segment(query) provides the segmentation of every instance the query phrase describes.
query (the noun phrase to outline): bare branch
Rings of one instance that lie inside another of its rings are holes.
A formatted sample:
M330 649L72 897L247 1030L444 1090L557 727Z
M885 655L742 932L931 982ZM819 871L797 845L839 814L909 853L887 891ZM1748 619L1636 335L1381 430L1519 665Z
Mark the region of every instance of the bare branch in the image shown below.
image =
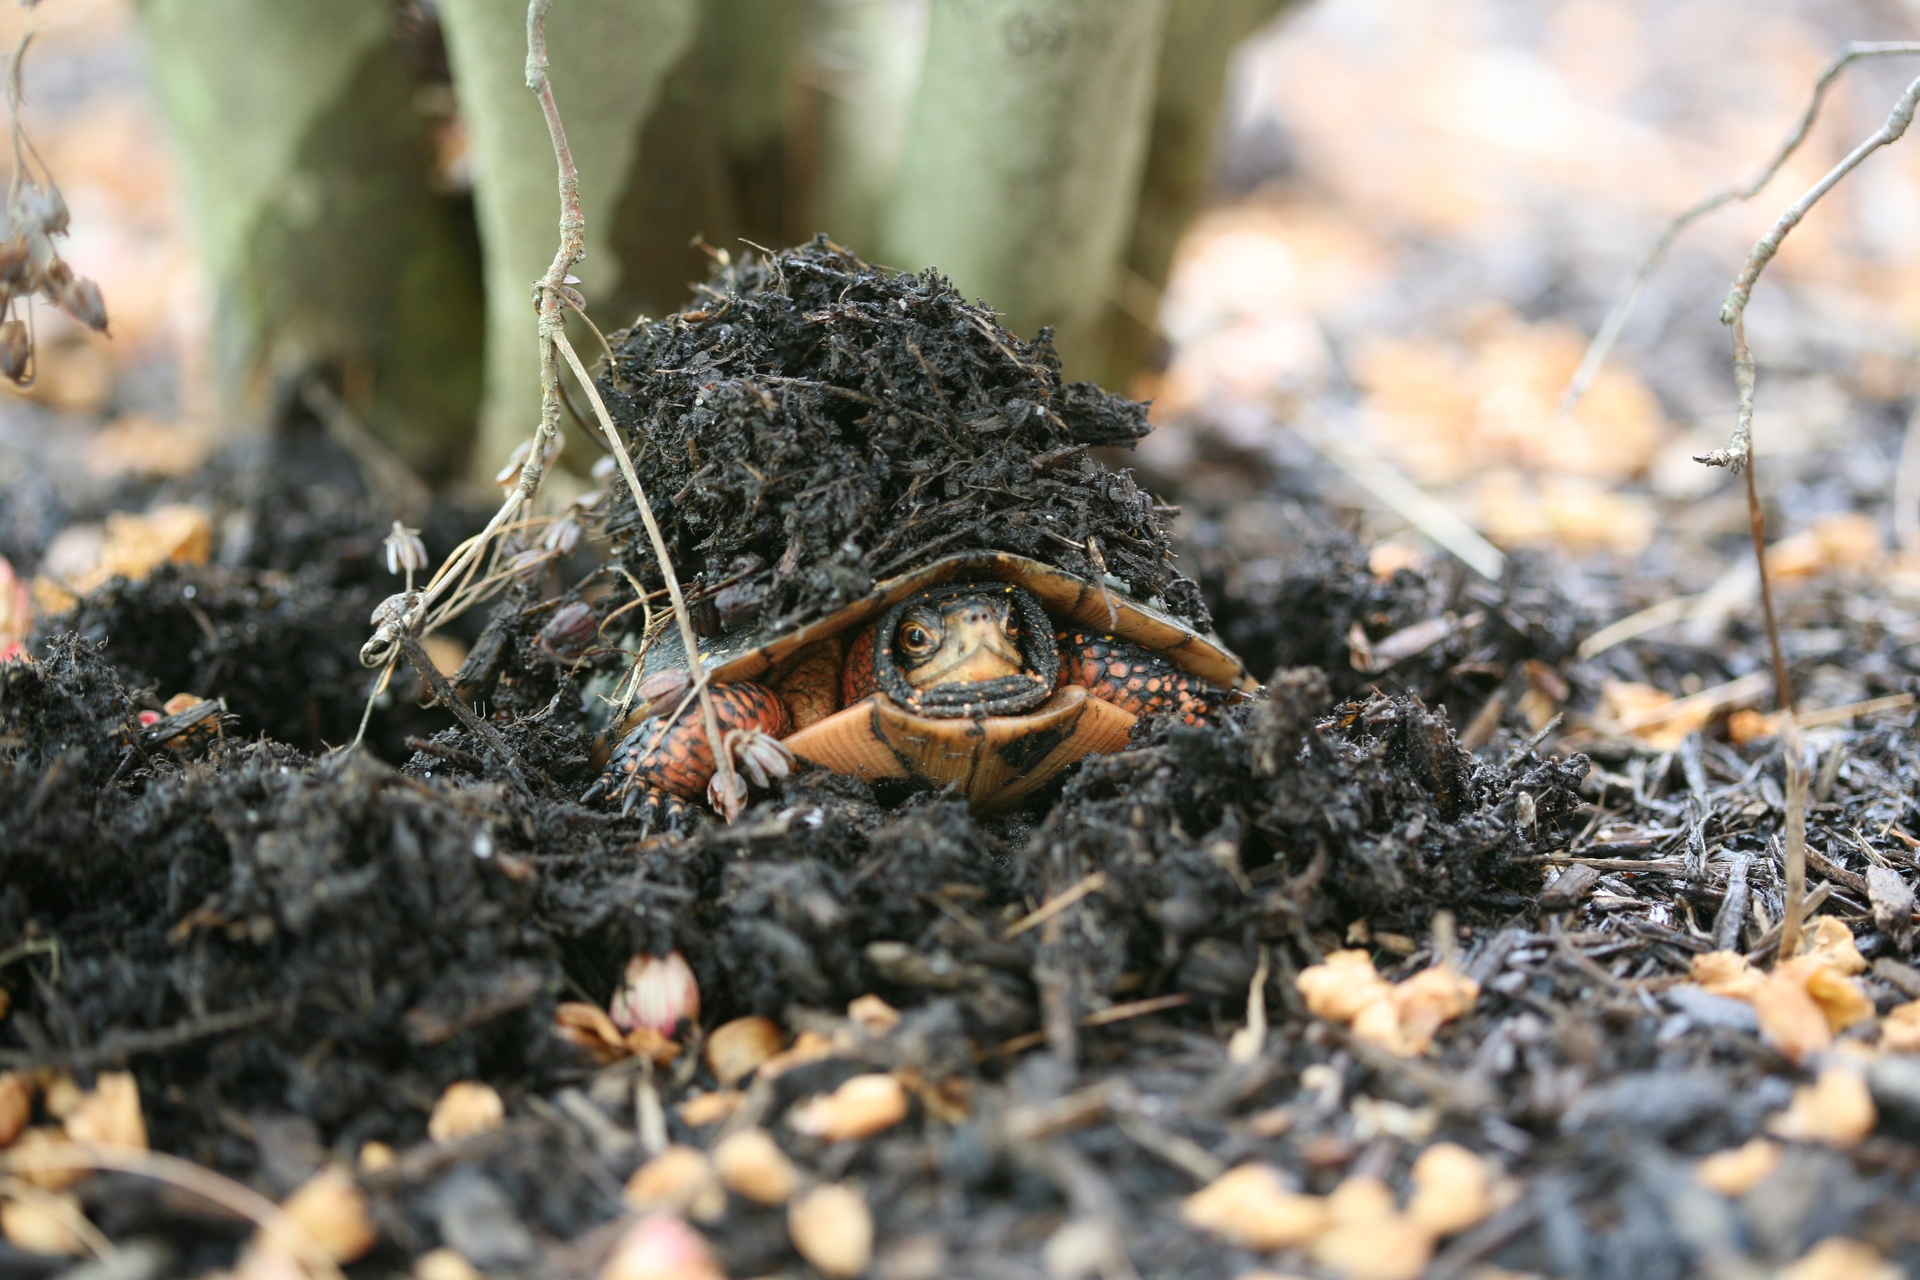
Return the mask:
M1564 392L1555 418L1563 419L1571 413L1606 360L1650 279L1680 234L1698 220L1727 204L1751 200L1763 190L1804 142L1822 106L1828 90L1843 68L1860 59L1920 53L1920 42L1857 42L1846 45L1824 68L1797 123L1768 162L1746 183L1712 192L1676 216L1660 234L1638 268L1627 289L1606 316Z

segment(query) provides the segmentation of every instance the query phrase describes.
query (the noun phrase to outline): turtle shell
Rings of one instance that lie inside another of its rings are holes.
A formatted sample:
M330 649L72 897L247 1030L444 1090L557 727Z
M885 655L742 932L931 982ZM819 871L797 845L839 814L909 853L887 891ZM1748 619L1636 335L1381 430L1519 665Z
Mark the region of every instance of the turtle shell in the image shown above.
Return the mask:
M1018 802L1081 756L1124 748L1136 716L1071 685L1056 690L1043 704L1025 713L954 719L916 714L881 693L802 717L785 743L793 755L863 779L916 778L938 785L953 785L981 808L1003 808ZM945 558L876 585L871 592L819 621L770 636L746 627L701 640L701 662L716 684L779 677L782 665L810 648L856 630L921 589L953 581L1003 581L1031 591L1056 626L1074 625L1129 641L1222 689L1252 691L1259 685L1219 641L1121 592L1103 589L1040 562L1007 553L966 553ZM657 672L684 670L688 664L676 628L658 634L627 688Z
M1197 632L1188 625L1117 590L1102 588L1041 562L1013 554L973 552L946 557L875 585L869 593L816 622L770 636L753 627L739 628L700 640L700 659L711 680L721 683L753 680L814 641L858 629L896 603L926 587L966 577L1004 580L1032 591L1057 623L1074 624L1135 643L1221 688L1251 692L1260 686L1241 662L1217 638ZM660 671L683 670L688 666L677 628L667 627L648 648L635 681Z

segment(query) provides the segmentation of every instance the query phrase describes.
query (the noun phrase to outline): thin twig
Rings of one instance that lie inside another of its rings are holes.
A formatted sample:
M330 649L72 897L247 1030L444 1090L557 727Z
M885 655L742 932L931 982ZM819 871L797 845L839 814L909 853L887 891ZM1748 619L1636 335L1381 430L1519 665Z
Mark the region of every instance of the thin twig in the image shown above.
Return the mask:
M1662 231L1640 265L1627 289L1605 318L1564 392L1555 420L1563 420L1573 411L1612 349L1650 279L1680 234L1695 222L1726 204L1750 200L1768 185L1807 138L1831 84L1848 64L1864 58L1920 53L1920 42L1858 42L1845 45L1821 73L1798 122L1771 158L1748 182L1710 193L1676 216Z
M548 75L545 22L552 0L529 0L526 84L539 98L558 164L561 207L561 246L547 272L537 286L541 342L542 412L540 432L527 464L537 467L546 443L557 429L560 411L557 354L563 354L590 397L606 437L617 458L656 555L687 654L689 671L715 761L717 793L729 802L722 805L725 817L732 819L737 777L721 740L718 721L701 667L698 641L666 544L621 436L610 419L595 385L564 335L564 308L568 307L567 272L584 254L584 221L578 197L578 178Z
M1744 317L1755 284L1786 238L1820 199L1873 152L1901 138L1910 126L1920 97L1920 79L1913 80L1902 93L1882 126L1856 147L1782 214L1771 229L1756 243L1722 305L1721 320L1731 330L1738 401L1734 431L1727 447L1695 458L1704 464L1746 471L1751 530L1760 577L1761 595L1775 679L1777 704L1782 711L1792 713L1792 691L1778 635L1765 559L1764 522L1753 472L1752 426L1756 383L1755 362L1746 337ZM1920 52L1920 45L1912 45L1897 52Z
M1784 961L1792 957L1798 946L1806 913L1807 818L1808 782L1803 739L1798 725L1790 712L1783 716L1780 740L1785 759L1787 804L1783 855L1785 887L1778 960Z
M403 632L400 638L401 650L432 691L437 699L449 707L464 726L482 738L494 751L519 790L524 794L530 794L530 788L522 764L517 755L488 721L475 714L458 695L434 664L417 637L410 632Z

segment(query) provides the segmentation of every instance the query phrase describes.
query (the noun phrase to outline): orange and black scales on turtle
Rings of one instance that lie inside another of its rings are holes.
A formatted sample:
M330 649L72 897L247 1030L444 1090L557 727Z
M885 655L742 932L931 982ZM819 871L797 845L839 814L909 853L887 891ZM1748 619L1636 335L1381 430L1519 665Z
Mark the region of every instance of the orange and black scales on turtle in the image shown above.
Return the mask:
M955 555L888 582L822 621L777 637L721 638L702 652L721 744L743 777L760 786L787 773L794 756L862 779L916 778L936 786L952 785L985 810L1010 807L1086 754L1120 750L1138 718L1171 714L1193 724L1257 685L1221 643L1159 610L1030 559L1004 554ZM745 797L717 792L714 747L680 654L655 652L632 678L648 706L628 720L593 791L672 826L704 792L718 806L731 809Z

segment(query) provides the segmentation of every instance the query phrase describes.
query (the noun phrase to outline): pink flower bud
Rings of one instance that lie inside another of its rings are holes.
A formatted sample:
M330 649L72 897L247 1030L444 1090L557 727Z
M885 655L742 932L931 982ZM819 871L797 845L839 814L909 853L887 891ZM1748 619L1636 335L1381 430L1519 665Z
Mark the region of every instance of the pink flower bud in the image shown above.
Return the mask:
M651 1029L662 1034L672 1034L681 1019L697 1020L700 1008L700 994L696 977L681 953L674 949L663 958L637 953L627 964L624 980L611 1002L610 1014L615 1024L623 1030Z

